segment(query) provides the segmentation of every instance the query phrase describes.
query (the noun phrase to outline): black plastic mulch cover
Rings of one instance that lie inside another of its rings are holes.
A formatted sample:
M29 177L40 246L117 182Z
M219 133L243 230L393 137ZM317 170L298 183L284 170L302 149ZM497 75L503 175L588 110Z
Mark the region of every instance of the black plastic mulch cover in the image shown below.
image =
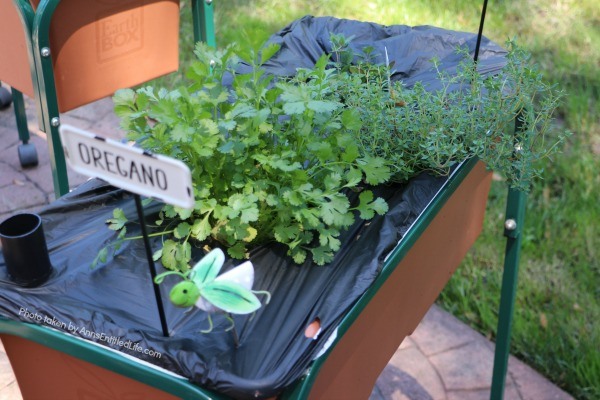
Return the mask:
M213 315L214 330L206 335L198 331L208 328L207 314L198 309L186 310L174 307L167 299L164 303L171 338L163 338L142 240L126 242L114 258L110 258L106 264L91 268L91 262L101 248L116 239L105 223L116 206L122 207L132 222L137 216L132 196L96 180L90 181L52 204L41 212L54 272L47 282L37 288L29 289L14 286L7 275L4 260L0 256L0 315L53 327L119 350L177 373L204 387L238 398L271 397L301 376L339 323L344 313L374 280L385 257L397 243L417 216L446 180L423 175L404 186L384 188L377 191L389 201L391 211L384 217L377 217L367 224L359 220L342 237L343 247L330 265L320 267L309 264L295 265L285 254L285 248L276 245L260 247L250 254L256 273L254 288L271 292L272 300L252 317L238 316L235 321L241 344L236 350L231 332L224 332L230 323L220 314ZM305 337L305 328L318 317L324 329L316 341ZM168 277L161 286L163 298L168 299L168 291L180 278ZM159 205L146 209L149 224L155 220ZM138 352L137 348L162 353L160 358ZM131 235L139 234L138 224L132 223L127 228ZM114 338L133 343L119 348ZM227 260L223 271L241 262ZM195 248L194 259L202 257L202 250ZM152 242L156 250L160 238Z
M0 257L0 314L9 318L53 327L122 351L186 377L203 387L237 398L271 397L299 378L322 349L348 309L371 284L381 268L385 256L394 248L418 215L436 194L446 180L422 174L404 185L377 188L377 193L388 200L390 211L383 217L377 217L368 223L359 220L341 237L343 245L332 263L323 267L294 264L285 254L285 249L277 245L265 246L250 252L256 272L254 289L271 291L272 300L252 317L242 316L234 318L241 345L236 350L231 332L224 332L230 323L221 315L214 315L214 331L205 335L198 332L208 327L207 314L198 309L182 310L165 301L165 310L171 337L163 338L143 244L140 240L126 242L114 258L92 269L90 264L100 249L116 239L105 223L115 207L122 207L133 222L137 219L132 196L93 179L52 204L41 213L54 271L49 280L40 287L27 289L13 285L7 275L4 260ZM273 38L286 44L270 63L279 75L284 73L277 65L285 65L290 74L298 66L311 63L323 52L328 52L329 31L355 36L354 45L369 44L379 48L385 45L396 60L396 69L410 78L426 79L433 74L427 71L427 60L436 55L449 65L455 44L474 42L474 35L445 31L438 28L385 27L373 24L329 18L307 17L293 23ZM481 62L501 67L502 63L491 56L504 53L485 41ZM315 341L304 336L305 328L318 317L323 330ZM168 299L168 291L179 278L170 276L161 286L164 299ZM146 209L148 222L152 224L161 205L156 204ZM128 227L129 235L135 235L140 226L132 222ZM240 263L228 259L223 271ZM202 257L202 249L195 248L194 260ZM115 338L129 344L125 347L115 344ZM160 358L139 351L160 352ZM157 249L160 237L153 239L153 249Z
M327 17L318 17L306 16L293 22L269 39L269 43L278 43L282 47L274 57L265 63L264 67L269 73L280 76L295 76L297 68L311 68L322 55L332 53L330 34L341 34L351 39L350 46L357 54L361 54L363 49L368 46L373 47L374 62L384 64L386 51L389 62L394 62L392 80L401 80L408 88L420 81L424 83L430 90L437 90L439 86L437 72L433 70L431 61L435 56L439 61L439 70L452 75L463 56L457 53L457 49L467 47L470 54L474 54L477 38L476 34L449 30L430 26L419 26L411 27L403 25L384 26L374 23ZM505 64L507 51L503 48L483 37L481 42L477 69L480 74L485 75L498 73ZM247 66L240 68L240 72L249 72L251 67Z

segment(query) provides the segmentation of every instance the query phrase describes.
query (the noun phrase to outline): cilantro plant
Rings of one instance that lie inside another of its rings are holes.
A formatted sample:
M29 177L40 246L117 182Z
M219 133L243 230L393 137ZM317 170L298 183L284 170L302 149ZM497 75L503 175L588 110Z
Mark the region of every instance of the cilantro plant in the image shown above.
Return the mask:
M224 246L232 258L244 258L250 247L273 241L286 245L290 256L298 263L303 263L309 254L318 265L329 263L340 246L339 233L354 222L356 216L365 219L387 212L387 204L365 187L386 182L390 176L388 165L380 156L361 153L355 138L362 125L359 113L342 105L332 91L334 70L327 68L328 57L321 58L313 69L301 71L292 83L266 75L260 66L277 51L277 47L267 47L254 57L251 72L243 74L235 73L239 60L232 46L218 51L198 43L195 53L199 59L186 72L191 84L172 91L147 87L136 90L121 90L114 97L115 109L129 138L147 150L182 160L191 170L196 202L194 209L183 209L167 205L160 211L157 223L164 245L154 255L167 269L188 271L192 246L211 239ZM117 209L109 227L122 232L125 226L123 213ZM348 195L357 191L357 201L351 203ZM223 84L228 78L232 85Z
M350 39L333 34L331 40L336 62L335 91L345 106L359 113L362 123L362 129L353 131L362 153L385 158L392 171L393 181L404 181L423 171L445 176L455 164L471 157L478 157L491 169L504 176L512 187L527 191L531 180L541 175L538 161L557 152L568 133L551 137L552 116L563 95L554 87L545 83L539 70L529 63L529 54L512 41L507 43L508 51L505 65L500 73L494 76L483 76L478 72L471 55L464 49L457 50L463 59L453 74L441 71L437 60L432 60L432 66L437 73L441 89L433 90L419 82L409 89L401 82L392 82L390 78L394 66L371 63L373 49L365 48L361 54L355 54L349 47ZM515 122L518 118L521 128L515 131Z

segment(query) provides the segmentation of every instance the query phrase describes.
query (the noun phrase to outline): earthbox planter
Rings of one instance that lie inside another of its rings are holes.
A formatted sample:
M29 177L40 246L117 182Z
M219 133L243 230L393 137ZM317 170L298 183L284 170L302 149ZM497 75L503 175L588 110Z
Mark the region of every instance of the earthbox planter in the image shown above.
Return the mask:
M118 191L92 181L60 199L43 212L52 261L56 271L51 280L35 289L19 289L5 279L4 262L0 261L0 326L1 337L25 398L72 398L88 393L114 398L133 396L146 399L189 398L260 398L277 396L299 398L368 398L375 381L406 335L412 332L444 286L481 230L491 175L476 159L461 164L447 180L420 176L405 187L386 192L392 209L388 215L352 227L332 265L321 267L292 265L278 247L258 249L250 255L257 270L255 287L272 291L273 300L252 318L236 319L242 346L234 350L225 319L215 320L215 331L205 335L196 332L207 322L201 312L185 313L167 305L171 337L162 339L157 315L146 295L152 296L149 279L144 279L143 247L133 242L105 266L90 270L91 259L107 237L106 228L96 226L98 221L109 216L114 205L125 207L133 201ZM304 336L305 328L318 318L322 331L315 340ZM407 209L405 203L414 197L420 201Z
M179 0L91 0L83 2L76 0L60 0L51 18L48 53L39 49L35 49L52 58L59 111L64 112L107 96L121 88L134 86L178 69ZM31 82L42 72L36 71L35 62L27 38L31 33L34 16L27 12L23 21L12 0L0 0L0 13L2 20L0 27L0 80L33 98L37 82ZM31 0L32 12L37 13L41 7L58 1ZM17 4L27 0L14 0Z

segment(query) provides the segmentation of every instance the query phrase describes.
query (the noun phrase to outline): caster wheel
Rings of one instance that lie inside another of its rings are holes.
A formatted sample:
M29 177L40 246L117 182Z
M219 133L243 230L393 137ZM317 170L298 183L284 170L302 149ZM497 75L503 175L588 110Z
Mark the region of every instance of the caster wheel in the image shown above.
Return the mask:
M28 143L26 144L22 144L18 146L18 154L20 163L23 168L34 167L38 165L38 157L36 149L33 143Z
M12 96L10 92L10 91L3 87L0 87L0 109L6 108L7 107L11 104L12 100Z

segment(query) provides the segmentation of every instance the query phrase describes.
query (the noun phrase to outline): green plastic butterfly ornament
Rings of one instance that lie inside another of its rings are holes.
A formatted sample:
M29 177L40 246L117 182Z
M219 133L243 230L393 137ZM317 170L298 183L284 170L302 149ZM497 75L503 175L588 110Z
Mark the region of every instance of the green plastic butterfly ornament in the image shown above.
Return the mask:
M249 314L261 308L261 303L256 294L262 294L266 296L265 304L270 301L270 293L266 291L256 291L251 289L254 282L254 269L251 262L247 261L222 274L218 275L225 261L225 255L221 249L215 248L203 257L190 271L183 273L176 271L168 271L156 276L155 282L160 285L166 276L175 274L181 276L184 280L176 284L171 290L169 296L174 305L184 308L194 306L208 313L209 329L200 332L207 333L213 330L213 325L211 317L212 313L222 311L233 325L226 330L234 329L233 320L229 314Z

